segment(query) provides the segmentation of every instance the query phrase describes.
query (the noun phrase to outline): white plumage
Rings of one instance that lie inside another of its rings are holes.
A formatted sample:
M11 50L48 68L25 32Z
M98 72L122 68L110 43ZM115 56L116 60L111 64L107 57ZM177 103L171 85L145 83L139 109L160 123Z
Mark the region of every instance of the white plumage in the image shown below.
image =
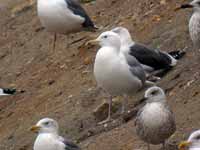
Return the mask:
M38 0L37 8L38 10L38 15L42 24L47 30L51 32L58 33L66 34L78 31L82 28L82 23L83 23L85 19L82 17L78 15L76 15L69 9L68 8L68 4L64 1L66 0Z
M142 82L138 77L133 75L129 69L130 69L130 67L126 61L124 56L120 54L120 52L116 50L120 48L116 46L117 47L104 47L99 50L96 56L94 67L94 72L95 78L98 84L108 91L111 95L115 96L118 95L122 95L126 93L129 94L133 93L142 87L143 83Z
M185 149L192 150L200 150L200 130L195 130L197 131L192 132L187 141L184 141L179 144L179 150L187 150Z
M37 150L63 150L65 149L65 145L60 139L58 135L50 133L42 133L38 135L34 144L34 148L32 149Z
M34 143L34 145L33 150L80 150L80 148L72 142L63 138L64 137L59 136L58 133L59 128L58 123L54 120L50 118L43 118L45 119L41 119L36 125L31 128L32 129L30 130L38 133L38 135Z
M87 14L86 12L77 1L73 0L37 0L37 10L38 16L42 24L47 30L48 31L54 33L53 47L53 51L55 49L56 35L58 33L63 34L67 34L79 32L83 30L92 31L93 31L98 28L96 28L90 18Z
M127 60L124 55L121 53L120 49L121 43L120 38L116 33L109 31L102 33L97 39L92 41L93 42L98 42L101 46L96 55L94 66L94 75L98 85L99 86L101 87L111 95L110 100L110 107L111 107L112 100L112 96L127 95L132 95L137 91L142 88L145 83L146 79L145 77L145 73L143 69L139 63L134 57L130 56ZM109 111L108 120L110 119L110 109L109 107ZM125 108L124 104L123 107L122 112L124 112Z

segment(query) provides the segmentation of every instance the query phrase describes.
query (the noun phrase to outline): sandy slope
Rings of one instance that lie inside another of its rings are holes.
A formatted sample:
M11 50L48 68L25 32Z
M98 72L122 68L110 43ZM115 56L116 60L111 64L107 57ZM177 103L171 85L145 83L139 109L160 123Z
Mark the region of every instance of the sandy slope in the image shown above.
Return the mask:
M34 7L18 14L14 17L11 17L11 10L22 5L27 0L0 0L0 86L7 87L14 87L25 90L25 92L14 96L0 98L0 150L31 150L35 135L28 131L28 128L40 119L47 116L52 117L59 121L62 135L67 136L78 141L83 149L96 150L121 150L146 149L145 144L136 137L134 129L134 119L115 128L105 129L96 125L97 122L92 114L93 110L103 101L102 93L88 90L95 87L95 83L92 71L92 64L84 65L85 58L94 58L95 54L94 50L86 48L85 54L79 55L80 47L87 39L90 33L83 33L67 36L60 35L55 52L50 49L49 43L52 39L52 35L44 30L40 30L40 24L36 14L36 8ZM147 44L152 47L157 47L167 51L188 47L187 55L178 63L177 67L165 76L158 84L167 91L169 102L176 116L177 126L177 132L169 141L170 145L167 149L175 149L176 143L186 138L191 131L200 127L200 117L199 113L200 109L200 90L199 57L194 53L189 36L187 26L190 12L174 12L173 9L182 2L151 0L98 0L93 4L88 4L84 6L97 25L105 28L102 30L107 30L118 25L122 25L129 28L135 40ZM140 95L130 99L130 108L138 100ZM71 45L72 42L84 37L81 41ZM155 150L161 147L156 145Z

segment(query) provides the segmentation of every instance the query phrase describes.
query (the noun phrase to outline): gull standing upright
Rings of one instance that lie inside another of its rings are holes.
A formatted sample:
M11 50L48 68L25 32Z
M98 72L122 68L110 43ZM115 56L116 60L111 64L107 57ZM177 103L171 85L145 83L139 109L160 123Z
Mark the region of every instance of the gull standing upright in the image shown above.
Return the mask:
M181 5L180 7L176 8L176 10L188 8L193 8L193 12L194 11L190 19L189 24L189 30L190 36L192 40L195 47L196 48L199 50L200 50L200 0L194 0L190 3Z
M116 33L109 31L103 33L95 40L90 41L87 43L98 43L101 47L98 51L96 55L94 66L94 75L97 82L98 86L102 88L110 94L109 103L109 110L108 117L105 121L101 122L104 123L111 120L111 115L112 97L121 95L123 96L125 100L123 102L122 108L122 112L123 114L126 110L127 99L127 95L132 95L139 90L145 85L146 81L145 73L142 67L138 61L132 56L128 56L127 60L121 52L120 53L120 48L121 44L120 37Z
M58 134L59 127L57 122L54 120L50 118L45 118L38 121L38 123L36 125L32 126L30 130L34 132L38 133L38 135L35 141L34 145L33 150L80 150L80 148L72 142L71 141L60 136Z
M166 97L164 91L160 88L155 86L146 90L144 97L144 100L146 100L146 104L139 110L135 122L137 135L144 141L148 144L148 150L150 149L150 145L149 144L161 144L162 142L164 149L165 147L165 140L169 138L175 131L176 130L176 126L174 116L168 105L166 101Z
M200 150L200 130L197 130L192 133L191 134L188 139L187 141L182 141L179 145L179 150Z
M141 64L143 67L146 73L148 74L156 70L161 70L165 71L168 70L177 64L177 59L181 58L184 54L184 52L177 51L173 51L169 53L164 52L156 49L151 49L147 47L144 45L137 43L133 41L129 32L126 28L122 27L117 27L113 29L110 31L117 33L120 37L122 45L121 47L121 51L124 53L125 57L128 57L130 55L134 56Z
M73 0L37 0L37 10L39 18L42 24L48 31L54 33L53 49L55 49L56 35L56 33L65 34L67 34L79 32L83 30L93 31L98 28L96 28L90 18L87 14L86 12L77 1Z

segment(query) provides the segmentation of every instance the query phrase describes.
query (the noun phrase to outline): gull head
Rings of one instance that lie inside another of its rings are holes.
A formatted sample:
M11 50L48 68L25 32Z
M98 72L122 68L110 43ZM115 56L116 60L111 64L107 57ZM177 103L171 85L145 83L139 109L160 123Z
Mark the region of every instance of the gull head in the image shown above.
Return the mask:
M58 133L58 129L59 129L58 123L54 120L50 118L46 118L42 119L39 121L38 122L36 125L32 126L30 130L37 133Z
M190 148L195 148L193 149L198 148L200 147L200 130L196 130L198 131L194 131L189 137L187 141L184 141L180 142L179 147L178 145L179 149L180 150L186 150Z
M88 41L87 44L98 44L102 47L106 46L110 47L114 47L118 49L120 48L121 44L120 38L118 34L115 33L110 31L107 31L102 33L94 40Z
M183 4L179 7L174 10L177 10L189 8L193 8L195 12L196 11L199 11L200 13L200 0L193 0L193 1L189 3Z
M122 45L125 44L130 45L134 43L132 40L131 36L128 30L129 29L127 29L124 27L117 27L111 30L111 31L119 35L121 40Z
M165 93L160 87L154 86L152 87L151 87L145 91L144 99L147 99L147 102L149 100L154 102L157 101L155 102L160 102L161 100L165 100L165 96L166 98Z

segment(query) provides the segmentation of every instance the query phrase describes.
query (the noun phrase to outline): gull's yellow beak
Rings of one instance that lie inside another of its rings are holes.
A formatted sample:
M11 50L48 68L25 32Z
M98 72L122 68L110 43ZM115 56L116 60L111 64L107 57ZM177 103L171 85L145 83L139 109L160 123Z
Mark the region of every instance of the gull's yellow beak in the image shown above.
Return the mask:
M30 128L30 131L37 133L41 128L40 126L35 126L37 125L33 126Z
M188 146L189 147L191 144L192 143L187 141L183 141L179 143L181 144L178 145L178 150L186 150Z
M88 45L98 45L100 41L98 38L97 39L91 40L90 40L84 44L87 46Z
M174 10L177 11L181 9L192 8L193 8L193 5L189 4L183 4L180 6L175 8Z

